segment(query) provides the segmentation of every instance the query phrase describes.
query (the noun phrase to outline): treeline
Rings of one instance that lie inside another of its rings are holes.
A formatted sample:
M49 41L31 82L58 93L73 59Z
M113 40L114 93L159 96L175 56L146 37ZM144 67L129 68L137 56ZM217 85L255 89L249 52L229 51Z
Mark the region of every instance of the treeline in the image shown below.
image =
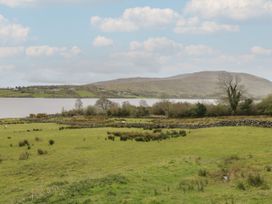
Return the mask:
M105 98L99 99L94 106L89 106L84 109L82 103L79 98L75 105L75 109L70 111L63 111L62 114L64 116L68 116L83 115L87 116L100 115L105 115L111 117L139 117L162 116L172 118L195 117L206 117L219 116L242 115L272 115L272 95L264 99L260 102L254 103L252 99L246 99L239 102L237 109L234 113L231 107L228 103L208 104L196 103L198 104L182 103L174 103L167 100L163 100L157 103L152 106L148 106L145 101L141 101L140 105L138 106L131 105L129 102L125 102L121 105L113 102Z

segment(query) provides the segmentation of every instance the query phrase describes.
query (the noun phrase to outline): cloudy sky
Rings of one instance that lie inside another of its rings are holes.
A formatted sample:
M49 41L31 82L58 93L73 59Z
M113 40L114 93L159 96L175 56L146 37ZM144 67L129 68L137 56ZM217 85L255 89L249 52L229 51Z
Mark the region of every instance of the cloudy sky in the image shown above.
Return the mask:
M13 0L0 0L0 87L20 85L49 84L81 84L117 78L141 76L148 77L160 77L206 70L223 70L252 73L272 80L272 0L152 0Z

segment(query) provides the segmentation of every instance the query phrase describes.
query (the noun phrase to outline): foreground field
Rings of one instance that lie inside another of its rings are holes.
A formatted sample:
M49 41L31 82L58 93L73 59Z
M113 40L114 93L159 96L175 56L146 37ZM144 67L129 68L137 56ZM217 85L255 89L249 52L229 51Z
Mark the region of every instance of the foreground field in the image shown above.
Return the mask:
M271 147L272 141L272 129L245 127L236 127L190 130L188 136L157 142L113 141L105 140L108 131L144 131L140 129L122 129L108 128L59 130L59 125L53 124L24 124L4 126L0 128L0 203L129 203L242 203L271 203L272 197L272 151ZM28 141L29 145L18 147L24 140Z

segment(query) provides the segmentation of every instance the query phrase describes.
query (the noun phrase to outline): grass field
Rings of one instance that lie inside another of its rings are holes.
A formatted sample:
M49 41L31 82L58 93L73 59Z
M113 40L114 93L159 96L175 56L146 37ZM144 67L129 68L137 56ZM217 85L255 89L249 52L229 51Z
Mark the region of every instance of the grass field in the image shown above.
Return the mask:
M271 203L272 197L272 129L245 127L236 127L190 130L185 138L178 138L157 142L150 142L144 143L132 141L125 142L105 140L108 131L144 131L139 129L116 129L110 128L88 129L76 129L59 131L59 125L53 124L30 124L10 125L6 128L0 126L0 203L59 203L63 204L70 203L171 203L252 203ZM19 141L28 140L30 148L18 146ZM41 155L37 153L38 148L46 154ZM49 140L54 140L54 145L49 145ZM41 131L33 131L33 129L41 129Z

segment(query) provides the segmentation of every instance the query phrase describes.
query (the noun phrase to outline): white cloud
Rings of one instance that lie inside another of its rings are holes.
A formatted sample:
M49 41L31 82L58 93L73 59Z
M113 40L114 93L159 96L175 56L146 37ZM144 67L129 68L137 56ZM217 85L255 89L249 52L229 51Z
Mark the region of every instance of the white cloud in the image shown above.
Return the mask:
M112 46L113 44L113 40L109 38L107 38L103 36L98 36L94 39L93 44L93 46L98 47L105 47Z
M0 0L0 5L4 5L10 7L28 6L37 5L41 5L60 4L64 4L62 3L69 4L81 4L92 5L102 3L110 3L106 0ZM122 0L111 0L111 3L122 2Z
M166 26L172 23L179 17L178 13L171 9L165 9L145 7L138 7L126 9L120 17L116 18L102 18L98 16L92 16L91 21L92 25L98 26L102 31L109 32L130 32L139 30L140 28L155 27Z
M210 18L218 17L218 16L241 20L247 19L249 18L256 17L268 14L272 14L272 4L271 0L190 0L186 7L185 11L190 14L194 14L199 15L203 17Z
M3 16L0 13L0 42L5 43L10 42L10 41L14 43L14 42L18 42L26 40L27 36L28 37L30 29L29 28L19 24L11 22Z
M184 48L186 54L192 56L201 56L206 55L204 56L216 54L218 52L214 50L216 49L214 49L206 45L189 45Z
M141 41L132 41L129 46L129 50L111 54L109 60L105 60L109 66L115 65L114 69L111 69L112 72L116 73L117 71L121 73L140 73L144 71L146 73L157 73L162 71L166 72L168 69L168 75L173 72L170 70L177 70L179 64L187 62L195 63L197 61L209 59L218 55L219 53L214 49L206 45L184 45L178 42L165 37L156 37ZM110 68L104 72L109 72Z
M13 57L23 53L24 49L23 47L0 47L0 58L4 58Z
M35 2L35 0L0 0L0 4L5 5L10 7L14 7L24 5L30 4Z
M188 45L184 45L180 43L165 37L158 37L156 38L150 38L142 42L134 41L130 43L130 52L136 52L134 51L145 53L150 53L162 55L166 56L169 55L185 55L194 56L211 55L217 53L217 51L210 47L206 45L198 44Z
M96 26L101 30L105 32L129 32L138 31L139 29L150 28L159 27L157 28L175 26L174 31L181 34L186 33L200 34L209 33L213 33L221 31L231 32L235 32L239 31L239 25L221 24L214 21L204 21L197 17L186 18L182 17L179 13L171 9L162 9L146 7L139 7L137 8L132 8L126 9L120 17L116 18L102 18L98 16L93 16L91 19L91 23Z
M263 47L256 46L251 48L251 53L255 55L265 55L267 56L272 55L272 49L263 48Z
M177 21L176 26L174 30L177 33L190 33L197 34L212 33L222 31L232 32L236 32L239 31L239 26L235 25L223 24L219 24L215 22L211 21L202 21L197 17L191 17L193 18L184 19L186 18L181 18Z
M183 45L167 38L165 37L159 37L155 38L150 38L143 42L134 41L130 43L130 50L133 51L142 50L146 52L167 52L178 51L182 49L183 47Z
M2 72L11 71L15 69L15 65L7 64L3 64L5 65L0 64L0 72Z
M70 57L75 56L81 53L81 50L77 47L68 48L66 47L51 47L47 45L44 45L40 46L34 46L26 48L26 55L32 57L46 57L55 56L59 55L65 57Z

